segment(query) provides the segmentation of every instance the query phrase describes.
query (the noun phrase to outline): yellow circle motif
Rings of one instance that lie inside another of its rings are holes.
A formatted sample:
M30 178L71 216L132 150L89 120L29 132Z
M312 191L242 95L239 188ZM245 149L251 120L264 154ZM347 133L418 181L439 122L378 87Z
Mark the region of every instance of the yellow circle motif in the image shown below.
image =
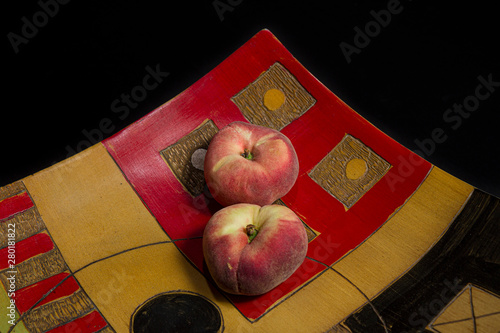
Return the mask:
M367 169L367 165L365 161L362 159L356 158L349 161L346 166L346 170L345 170L347 178L354 180L358 179L364 175L366 173Z
M263 101L266 108L271 111L275 111L283 105L285 101L285 97L284 93L280 90L276 89L269 89L264 95L264 99Z

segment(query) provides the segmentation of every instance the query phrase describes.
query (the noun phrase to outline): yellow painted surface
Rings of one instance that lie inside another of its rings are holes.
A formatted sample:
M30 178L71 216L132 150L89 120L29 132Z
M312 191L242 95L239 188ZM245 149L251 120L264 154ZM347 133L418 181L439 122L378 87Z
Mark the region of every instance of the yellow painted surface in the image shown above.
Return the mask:
M363 295L357 291L355 287L332 270L328 270L317 278L311 283L303 288L272 310L253 325L257 332L325 332L359 307L363 305L367 302Z
M76 270L91 262L124 250L150 243L167 240L167 236L136 194L102 144L98 144L64 161L23 180L50 234L60 250L71 270Z
M474 313L476 317L484 316L488 316L497 311L500 316L500 296L481 289L473 286L471 290L474 308ZM498 323L500 330L500 320Z
M476 316L476 332L495 333L496 333L500 332L500 313L497 313L497 314L479 317L478 319Z
M470 291L469 286L459 294L456 298L452 300L450 304L446 306L434 321L432 326L435 327L448 323L462 321L470 319L473 317L471 303Z
M440 325L433 327L433 331L439 333L477 333L474 329L474 324L472 319L468 320L448 323L443 325ZM480 332L489 332L487 331L477 331ZM498 332L494 332L490 331L492 333L496 333Z

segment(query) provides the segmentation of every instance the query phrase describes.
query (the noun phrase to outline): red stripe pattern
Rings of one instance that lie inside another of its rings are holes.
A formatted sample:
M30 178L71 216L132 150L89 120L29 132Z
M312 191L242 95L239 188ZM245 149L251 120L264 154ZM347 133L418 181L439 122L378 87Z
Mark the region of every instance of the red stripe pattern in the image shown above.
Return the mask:
M37 307L49 302L72 294L80 289L78 284L74 278L67 272L64 272L48 278L37 283L21 289L16 292L16 306L21 314L27 311L36 304ZM45 298L40 303L39 301L44 295L54 288L56 288Z
M0 220L3 220L28 209L32 207L33 204L29 196L25 191L23 193L10 197L0 201Z
M96 311L94 311L89 314L85 316L63 325L55 328L46 333L56 333L79 332L96 332L107 326L107 323L100 313Z
M53 249L54 245L50 237L45 233L39 233L19 242L16 242L15 249L15 259L16 263L20 263L35 256L39 254L45 253ZM0 261L0 270L5 269L9 267L8 261L8 257L9 247L4 247L6 248L0 249L0 258L4 258L4 260Z

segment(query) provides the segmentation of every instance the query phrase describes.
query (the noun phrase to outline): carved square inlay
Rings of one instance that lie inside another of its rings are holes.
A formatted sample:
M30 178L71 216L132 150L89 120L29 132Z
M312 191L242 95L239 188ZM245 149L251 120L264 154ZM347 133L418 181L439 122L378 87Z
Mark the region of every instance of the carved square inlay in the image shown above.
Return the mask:
M191 132L177 141L177 142L161 151L159 151L176 177L186 190L194 197L204 192L205 182L203 168L202 164L206 150L212 138L219 130L212 120L208 120Z
M299 117L315 104L316 100L311 96L292 74L279 63L277 62L261 75L253 82L231 99L238 107L248 121L254 124L280 130Z
M309 174L310 177L323 188L341 202L349 209L376 183L384 176L386 172L390 169L391 165L359 140L348 134L347 134L338 145L325 156L321 162L317 164Z

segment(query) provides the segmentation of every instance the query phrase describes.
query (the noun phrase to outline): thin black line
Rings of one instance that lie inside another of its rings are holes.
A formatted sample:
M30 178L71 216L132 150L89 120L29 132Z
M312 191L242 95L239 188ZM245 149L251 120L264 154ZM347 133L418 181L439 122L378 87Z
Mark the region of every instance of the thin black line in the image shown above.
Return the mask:
M313 261L323 265L333 271L345 280L355 288L356 288L361 295L365 298L377 316L383 325L384 328L386 333L389 333L388 329L384 320L378 311L364 292L351 281L346 277L338 271L332 267L322 262L312 258L308 257L305 257Z
M441 322L437 324L435 323L447 310L455 301L464 295L468 287L469 289L471 284L467 284L464 288L459 291L441 310L429 323L428 325L432 328L450 323L458 322L467 321L472 319L472 317L445 322Z
M152 246L171 243L174 243L178 241L197 239L199 239L203 237L201 236L196 236L198 237L186 238L182 238L173 240L156 242L154 243L144 244L136 247L121 251L116 253L89 263L74 271L73 274L75 274L88 267L94 264L111 258L122 254L128 252L142 248Z
M111 255L99 259L89 263L76 270L72 272L68 269L71 272L55 286L41 297L38 301L22 314L10 328L7 333L11 333L20 321L24 319L24 317L47 297L56 289L69 278L74 276L77 273L90 266L102 261L106 260L124 253L128 252L142 248L152 246L163 244L174 243L178 241L197 239L203 238L201 235L196 237L188 238L181 238L173 240L157 242L148 244L144 244L136 247L121 251ZM80 287L82 290L84 289Z
M469 284L469 297L471 309L472 320L473 322L474 333L477 333L477 329L475 313L474 309L472 293L472 285Z
M478 316L475 318L480 319L486 317L495 315L499 315L500 313L500 311L495 312L491 313Z
M471 318L467 318L454 320L446 322L435 324L431 324L432 328L439 326L442 326L450 324L458 323L463 322L470 321L472 320L472 316Z
M472 320L472 316L471 318L460 319L436 324L433 324L432 327L439 326L456 323L463 322L467 321ZM487 317L496 315L500 315L500 311L496 311L498 312L495 312L478 316L474 317L477 319L481 319Z

